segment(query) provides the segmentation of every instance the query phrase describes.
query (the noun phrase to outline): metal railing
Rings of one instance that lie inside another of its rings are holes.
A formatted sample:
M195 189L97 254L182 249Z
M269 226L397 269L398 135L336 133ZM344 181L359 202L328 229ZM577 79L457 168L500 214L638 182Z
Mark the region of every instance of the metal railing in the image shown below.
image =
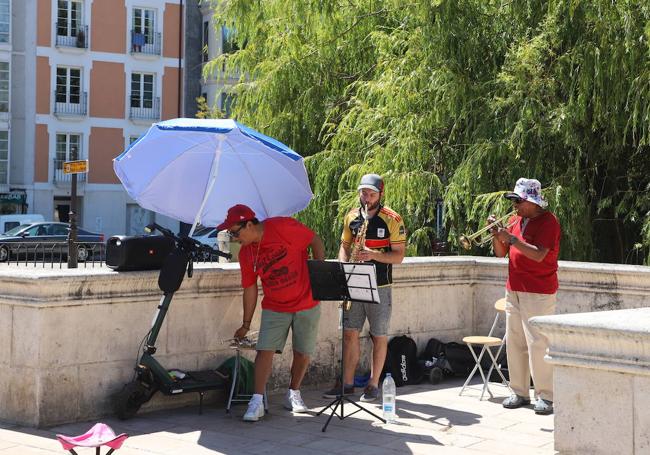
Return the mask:
M44 267L49 266L53 269L57 264L60 269L65 264L67 268L67 257L68 245L67 241L60 242L12 242L0 243L0 263L4 263L12 265L35 266L40 266ZM105 263L106 253L106 247L104 242L76 242L78 249L78 262L83 263L85 267L90 267L101 266Z
M57 242L0 242L0 266L4 265L17 266L48 267L53 268L57 266L60 268L67 267L68 241L59 241ZM106 262L106 242L89 242L77 241L78 255L78 262L84 264L84 268L93 267L103 267ZM203 254L194 263L219 263L219 256Z
M140 100L140 104L146 107L130 107L129 116L130 119L153 120L160 120L160 97L156 97L151 100ZM128 98L132 100L132 97Z
M130 51L134 54L161 55L161 33L157 32L149 34L144 34L131 29L131 44Z
M53 183L71 183L72 175L70 174L65 174L63 170L63 164L68 160L53 159ZM77 182L85 182L87 173L81 173L77 175Z
M62 47L71 47L84 49L88 48L88 25L78 25L76 30L69 30L66 23L55 22L56 38L55 45ZM60 33L62 28L66 31Z
M87 116L87 92L81 92L77 97L78 102L70 102L71 98L74 101L74 95L67 95L68 101L66 102L57 102L57 92L54 91L54 115L73 116Z

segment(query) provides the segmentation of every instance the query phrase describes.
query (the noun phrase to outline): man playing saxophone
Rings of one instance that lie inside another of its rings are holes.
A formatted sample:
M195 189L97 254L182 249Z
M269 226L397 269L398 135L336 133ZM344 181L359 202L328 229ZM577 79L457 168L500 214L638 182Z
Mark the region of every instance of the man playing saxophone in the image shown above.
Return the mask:
M352 209L345 217L338 258L343 262L374 262L376 267L380 304L353 301L350 309L344 312L344 395L354 395L354 373L360 358L360 347L359 334L367 318L373 345L371 367L371 376L360 401L375 401L379 394L378 384L387 353L387 338L392 306L392 264L402 263L405 254L406 232L402 218L395 212L381 204L384 188L383 178L376 174L367 174L362 177L358 187L360 207ZM324 394L324 398L336 398L341 392L340 385L336 385Z

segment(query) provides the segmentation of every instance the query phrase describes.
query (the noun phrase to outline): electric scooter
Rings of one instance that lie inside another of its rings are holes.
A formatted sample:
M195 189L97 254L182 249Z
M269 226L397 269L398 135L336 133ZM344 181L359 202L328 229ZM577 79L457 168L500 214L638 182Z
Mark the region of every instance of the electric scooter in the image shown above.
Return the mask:
M121 419L127 419L133 417L144 403L150 400L157 391L167 395L174 395L193 392L199 393L200 401L198 413L202 412L203 395L205 391L224 388L228 378L213 370L185 372L178 370L166 370L154 357L156 350L155 344L174 294L180 287L186 272L188 277L193 277L193 262L202 258L218 256L230 259L231 255L212 248L186 236L179 236L156 223L146 226L145 231L150 233L156 230L166 237L173 239L176 246L165 260L159 274L158 284L163 293L151 328L143 340L144 345L143 350L135 369L134 380L124 385L122 390L115 395L113 404L116 415Z

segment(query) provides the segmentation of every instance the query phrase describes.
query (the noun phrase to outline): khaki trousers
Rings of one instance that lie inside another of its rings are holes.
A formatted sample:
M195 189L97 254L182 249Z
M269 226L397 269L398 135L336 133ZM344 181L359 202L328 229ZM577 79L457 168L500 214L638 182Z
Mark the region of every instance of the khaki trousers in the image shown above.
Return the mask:
M535 391L535 397L553 401L553 366L543 359L548 348L548 339L536 328L529 324L529 319L534 316L551 315L555 313L556 299L556 294L541 294L511 291L506 290L506 344L509 376L511 389L518 395L528 398L530 395L529 391L530 379L532 374Z

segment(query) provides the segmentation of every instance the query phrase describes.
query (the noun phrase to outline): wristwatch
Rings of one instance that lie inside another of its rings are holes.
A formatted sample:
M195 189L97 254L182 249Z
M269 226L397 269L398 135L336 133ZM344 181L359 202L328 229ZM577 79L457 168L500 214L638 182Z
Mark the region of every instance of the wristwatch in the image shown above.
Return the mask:
M518 240L518 238L514 235L510 235L509 240L509 244L511 245L515 244Z

